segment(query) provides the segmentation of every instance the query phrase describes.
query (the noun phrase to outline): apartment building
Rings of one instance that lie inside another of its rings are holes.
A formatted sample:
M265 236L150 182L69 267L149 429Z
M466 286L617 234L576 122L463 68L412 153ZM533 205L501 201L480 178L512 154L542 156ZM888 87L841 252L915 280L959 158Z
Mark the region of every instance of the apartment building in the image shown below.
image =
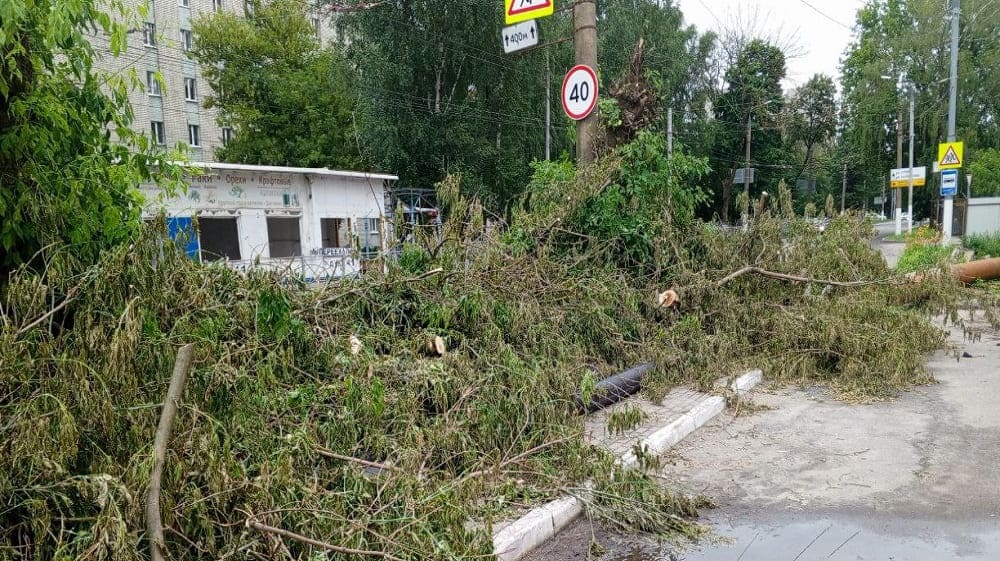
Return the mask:
M141 28L129 33L127 51L117 58L111 55L107 37L95 36L93 43L97 56L97 66L106 71L125 72L132 68L146 87L131 92L130 99L134 114L133 125L136 131L147 135L154 144L169 148L181 142L190 147L190 159L194 161L217 162L216 152L236 134L233 129L220 122L217 110L204 108L204 100L211 92L198 64L188 55L196 40L192 31L192 21L200 15L212 12L228 11L244 17L253 13L257 0L126 0L127 4L138 13L138 7L145 4L147 11ZM322 43L330 40L333 32L328 20L317 13L310 18ZM163 76L163 86L154 78L157 71Z

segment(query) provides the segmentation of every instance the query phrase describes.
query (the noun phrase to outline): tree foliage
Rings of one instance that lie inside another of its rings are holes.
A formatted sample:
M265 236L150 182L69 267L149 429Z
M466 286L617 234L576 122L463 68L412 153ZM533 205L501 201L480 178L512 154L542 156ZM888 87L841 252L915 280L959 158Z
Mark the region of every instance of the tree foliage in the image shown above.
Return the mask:
M789 135L792 142L801 143L805 152L801 170L805 171L811 164L814 150L816 146L830 140L836 131L837 121L836 90L833 79L825 75L819 74L814 76L792 94L789 109Z
M130 15L119 1L109 3L117 17L102 12L98 0L4 0L0 5L0 272L28 260L46 245L73 245L73 254L84 262L93 261L101 250L127 239L138 223L141 200L136 185L160 175L147 156L148 140L129 129L132 116L128 98L129 89L138 86L134 70L123 73L104 73L94 70L94 53L87 36L96 30L107 35L113 56L124 51Z
M235 127L235 138L219 152L219 158L225 161L260 164L311 167L354 168L362 164L355 135L354 114L356 106L355 77L339 49L334 46L321 47L304 3L299 0L276 0L262 4L245 17L222 11L203 16L194 22L193 29L197 37L194 53L213 91L206 101L208 107L219 107L222 124Z

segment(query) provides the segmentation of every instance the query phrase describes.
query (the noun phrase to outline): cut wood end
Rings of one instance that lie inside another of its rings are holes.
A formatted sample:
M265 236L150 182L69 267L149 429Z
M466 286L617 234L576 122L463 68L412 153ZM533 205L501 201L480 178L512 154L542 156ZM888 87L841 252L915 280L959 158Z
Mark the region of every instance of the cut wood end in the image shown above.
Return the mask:
M361 341L355 335L351 335L350 340L350 346L352 355L358 355L361 351L363 349L363 345Z
M668 308L673 306L679 301L679 297L676 291L671 289L663 292L658 295L657 300L658 303L661 308Z
M440 356L444 356L447 352L447 346L445 340L439 336L435 336L431 344L432 350Z

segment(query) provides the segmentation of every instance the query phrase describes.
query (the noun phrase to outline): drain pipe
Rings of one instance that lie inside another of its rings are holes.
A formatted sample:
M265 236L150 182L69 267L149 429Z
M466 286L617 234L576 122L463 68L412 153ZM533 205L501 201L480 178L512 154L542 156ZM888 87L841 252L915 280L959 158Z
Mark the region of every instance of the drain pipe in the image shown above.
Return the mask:
M588 414L613 405L637 393L642 388L642 377L656 365L650 362L635 367L598 382L589 403L583 404L582 395L578 393L575 397L575 403L580 414Z

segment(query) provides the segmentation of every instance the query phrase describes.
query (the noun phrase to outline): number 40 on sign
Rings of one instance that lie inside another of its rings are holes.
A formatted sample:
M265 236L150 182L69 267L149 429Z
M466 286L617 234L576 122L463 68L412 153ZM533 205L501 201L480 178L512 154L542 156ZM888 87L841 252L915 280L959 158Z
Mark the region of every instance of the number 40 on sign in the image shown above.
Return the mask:
M585 65L578 65L571 69L567 74L564 80L561 94L563 107L566 115L575 120L582 120L589 116L596 106L598 97L598 85L596 73L593 69Z

